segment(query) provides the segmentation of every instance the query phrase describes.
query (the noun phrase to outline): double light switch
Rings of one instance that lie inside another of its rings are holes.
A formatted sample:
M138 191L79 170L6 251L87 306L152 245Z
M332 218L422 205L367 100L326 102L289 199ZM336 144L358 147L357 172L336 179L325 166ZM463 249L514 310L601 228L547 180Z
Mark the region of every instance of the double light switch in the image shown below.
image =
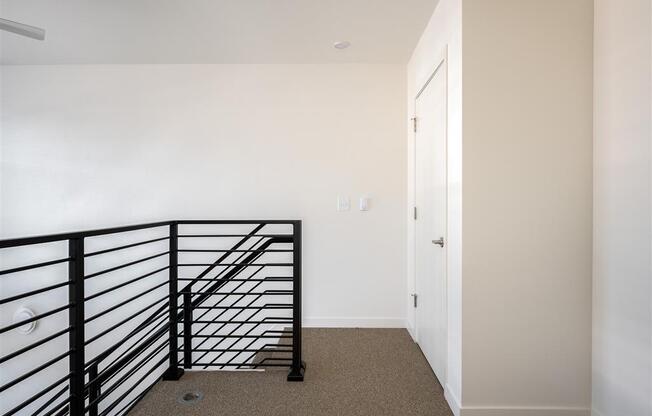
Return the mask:
M349 211L351 208L351 202L349 197L343 196L337 196L337 211L340 212ZM368 211L370 208L370 198L365 196L359 198L359 204L358 206L360 211Z

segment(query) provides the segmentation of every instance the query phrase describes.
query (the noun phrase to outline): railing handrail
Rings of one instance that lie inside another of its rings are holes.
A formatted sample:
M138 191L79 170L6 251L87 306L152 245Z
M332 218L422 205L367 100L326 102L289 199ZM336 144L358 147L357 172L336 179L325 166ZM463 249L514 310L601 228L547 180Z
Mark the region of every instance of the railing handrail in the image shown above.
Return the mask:
M120 233L124 232L133 231L169 225L173 221L162 221L158 222L144 223L117 227L103 228L99 229L59 233L33 236L3 239L0 240L0 248L6 248L45 243L62 241L66 240L83 238Z
M141 223L122 226L59 233L47 234L23 237L0 239L0 249L5 248L16 247L28 245L62 241L71 239L84 238L120 233L164 226L173 224L200 225L204 224L208 225L212 224L217 225L236 225L257 224L261 223L268 224L294 224L302 220L285 220L273 219L271 220L169 220L145 223Z

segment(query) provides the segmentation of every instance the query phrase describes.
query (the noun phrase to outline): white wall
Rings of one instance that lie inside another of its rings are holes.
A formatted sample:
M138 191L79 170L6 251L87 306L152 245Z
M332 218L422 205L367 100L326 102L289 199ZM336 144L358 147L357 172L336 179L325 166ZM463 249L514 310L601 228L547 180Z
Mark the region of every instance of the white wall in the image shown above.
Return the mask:
M443 381L447 399L453 409L459 408L461 396L461 247L462 203L461 199L462 147L462 22L462 0L440 0L408 64L408 94L407 98L408 118L413 116L416 95L434 71L442 56L446 56L448 83L448 234L447 249L448 281L448 352L447 379ZM407 237L407 258L408 294L415 292L414 258L415 225L411 209L414 205L414 135L411 124L408 128L408 141L407 160L408 168L407 187L408 191L407 200L408 211L406 217L408 222ZM407 303L408 328L412 331L416 322L413 304Z
M650 0L596 0L595 5L595 73L594 143L594 264L593 307L593 416L652 416L652 277L651 254L652 174L652 121L651 89L652 9Z
M405 262L406 195L405 102L405 68L401 65L91 65L83 66L3 66L2 112L1 223L3 237L37 234L173 218L299 218L304 220L304 316L306 325L371 326L404 326L406 311ZM352 197L352 211L339 213L335 211L337 194ZM363 194L372 197L371 211L359 213L355 199Z
M591 320L592 162L592 61L593 1L589 0L463 0L463 149L462 328L462 415L539 416L588 415L590 406Z

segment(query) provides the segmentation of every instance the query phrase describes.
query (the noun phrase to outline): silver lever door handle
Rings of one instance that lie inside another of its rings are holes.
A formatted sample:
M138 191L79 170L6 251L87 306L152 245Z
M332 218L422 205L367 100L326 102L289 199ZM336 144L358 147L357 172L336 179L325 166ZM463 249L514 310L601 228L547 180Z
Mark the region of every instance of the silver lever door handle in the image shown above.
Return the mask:
M433 244L438 245L443 248L444 246L444 239L443 237L439 237L441 238L437 240L432 240L432 242Z

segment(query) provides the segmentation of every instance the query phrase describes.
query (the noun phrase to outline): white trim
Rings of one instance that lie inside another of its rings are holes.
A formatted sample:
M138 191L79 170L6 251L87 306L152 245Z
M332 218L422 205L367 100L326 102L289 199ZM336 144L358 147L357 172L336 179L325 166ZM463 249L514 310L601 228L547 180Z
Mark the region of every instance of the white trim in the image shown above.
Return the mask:
M459 416L591 416L591 410L587 408L559 407L488 407L472 406L466 407L462 406Z
M454 416L461 416L461 405L459 400L456 395L452 391L448 383L446 383L444 390L444 396L449 405Z
M404 318L333 318L323 317L303 318L303 327L312 328L407 328L406 321Z
M413 341L416 343L417 342L416 335L414 327L409 324L409 321L406 320L406 328Z

